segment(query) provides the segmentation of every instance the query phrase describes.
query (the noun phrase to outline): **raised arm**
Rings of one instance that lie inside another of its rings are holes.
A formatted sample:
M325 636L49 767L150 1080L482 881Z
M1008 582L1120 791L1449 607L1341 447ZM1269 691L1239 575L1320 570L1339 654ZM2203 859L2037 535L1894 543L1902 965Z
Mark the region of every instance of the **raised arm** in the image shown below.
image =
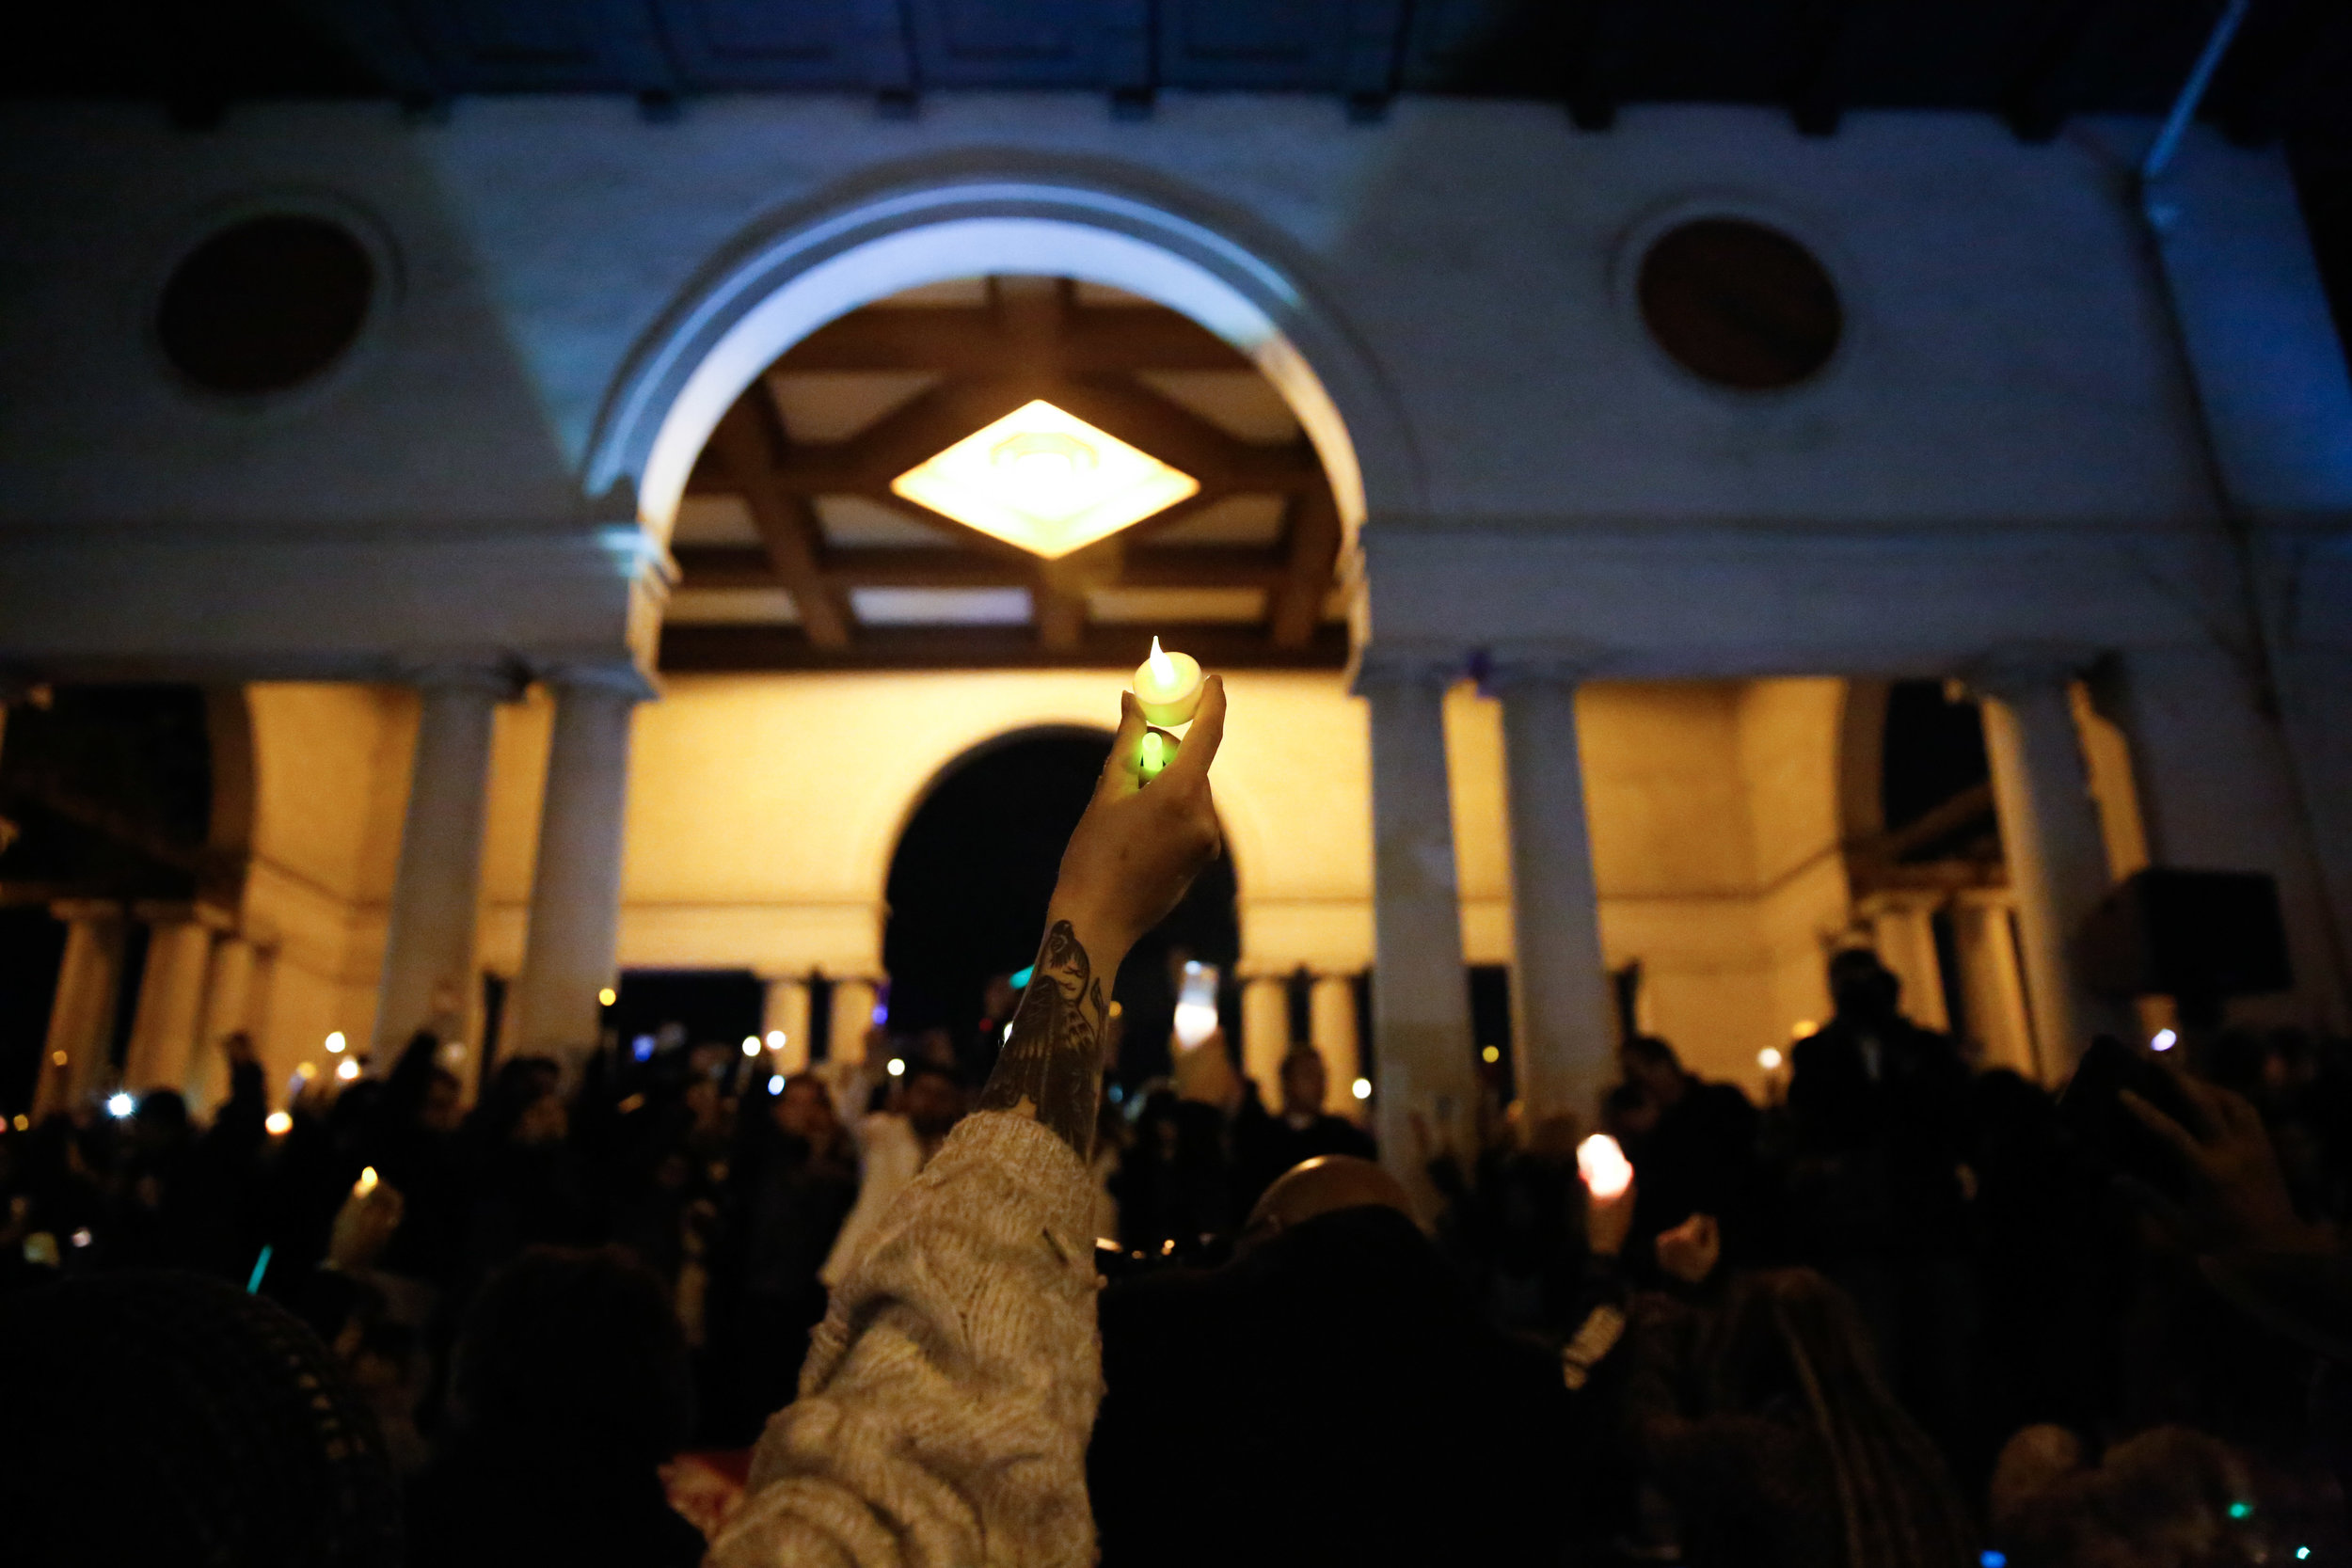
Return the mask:
M1095 1553L1083 1462L1100 1392L1089 1169L1109 994L1129 946L1169 911L1219 846L1207 773L1222 737L1226 700L1214 678L1178 759L1147 784L1136 771L1144 721L1129 697L1108 765L1063 858L1036 970L979 1106L884 1214L813 1338L798 1401L772 1418L756 1450L745 1505L710 1554L719 1568L818 1563L864 1568L962 1568L963 1564L1088 1565Z
M1122 695L1122 721L1094 797L1065 851L1033 975L1013 1019L1009 1037L979 1101L979 1109L1008 1112L1040 1120L1087 1161L1096 1122L1108 1002L1120 965L1135 941L1166 916L1221 847L1207 773L1222 740L1226 704L1221 681L1212 676L1194 724L1173 762L1147 785L1136 768L1145 723L1133 695Z

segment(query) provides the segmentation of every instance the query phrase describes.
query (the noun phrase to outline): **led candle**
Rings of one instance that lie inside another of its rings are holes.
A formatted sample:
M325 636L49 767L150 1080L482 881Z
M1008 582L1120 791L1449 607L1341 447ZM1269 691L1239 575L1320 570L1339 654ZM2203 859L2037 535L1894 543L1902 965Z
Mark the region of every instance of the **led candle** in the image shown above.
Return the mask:
M1616 1140L1606 1133L1595 1133L1581 1142L1577 1151L1579 1172L1593 1197L1606 1201L1621 1196L1631 1183L1634 1173Z
M364 1198L373 1192L379 1183L378 1174L373 1166L370 1165L363 1168L353 1189L354 1196Z
M1136 672L1134 689L1146 721L1154 725L1168 726L1187 723L1193 719L1202 697L1204 677L1198 661L1186 654L1163 652L1158 639L1154 636L1150 657Z

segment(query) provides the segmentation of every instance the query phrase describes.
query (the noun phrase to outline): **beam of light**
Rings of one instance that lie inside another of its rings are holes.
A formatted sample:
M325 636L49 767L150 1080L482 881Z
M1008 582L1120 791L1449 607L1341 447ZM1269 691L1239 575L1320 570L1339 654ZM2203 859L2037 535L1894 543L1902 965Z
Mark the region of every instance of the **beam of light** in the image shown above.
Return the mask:
M272 1244L264 1243L261 1248L247 1280L246 1290L248 1294L258 1293L272 1259L274 1249Z

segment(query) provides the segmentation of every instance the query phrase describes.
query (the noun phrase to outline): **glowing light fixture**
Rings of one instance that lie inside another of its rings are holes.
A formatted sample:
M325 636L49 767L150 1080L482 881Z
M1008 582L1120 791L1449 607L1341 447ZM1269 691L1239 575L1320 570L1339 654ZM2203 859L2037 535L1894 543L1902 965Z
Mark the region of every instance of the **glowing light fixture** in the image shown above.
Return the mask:
M341 1053L346 1049L347 1043L345 1035L340 1031L331 1032L325 1037L324 1046L326 1051L330 1053Z
M273 1136L282 1136L290 1132L293 1125L291 1114L283 1110L271 1112L265 1118L265 1131Z
M1768 1072L1782 1067L1784 1060L1783 1053L1776 1048L1767 1047L1758 1053L1757 1060L1760 1068Z
M755 1057L761 1050L761 1041L757 1036L746 1036L742 1041L741 1046L742 1053L747 1057Z
M359 1076L360 1070L358 1062L355 1059L346 1057L336 1069L335 1075L340 1081L348 1082L355 1080Z
M601 1006L610 1007L617 1003L617 991L612 988L607 987L599 990L598 994L598 1000Z
M1373 1085L1367 1078L1359 1077L1355 1079L1351 1086L1352 1097L1359 1101L1367 1101L1372 1097Z
M893 1077L904 1076L906 1065L902 1058L891 1058L886 1065L886 1072Z
M893 493L1045 559L1057 559L1135 524L1200 491L1198 480L1042 400L1035 400L939 452L891 482Z
M788 1041L786 1032L779 1030L771 1030L766 1034L765 1042L767 1049L772 1052L783 1050Z
M2178 1037L2175 1031L2169 1028L2159 1029L2151 1039L2152 1049L2159 1053L2170 1051L2177 1042Z
M119 1119L129 1117L136 1107L132 1095L119 1091L106 1100L106 1108L110 1115Z

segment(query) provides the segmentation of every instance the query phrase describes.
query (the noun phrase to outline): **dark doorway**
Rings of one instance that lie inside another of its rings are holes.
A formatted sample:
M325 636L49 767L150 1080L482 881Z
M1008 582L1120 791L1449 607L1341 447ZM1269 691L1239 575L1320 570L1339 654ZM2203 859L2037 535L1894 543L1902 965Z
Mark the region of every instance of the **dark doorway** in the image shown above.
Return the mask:
M978 1074L993 1062L993 1042L979 1039L983 990L991 977L1019 971L1032 962L1065 843L1084 810L1107 754L1109 736L1104 732L1073 729L1025 733L972 753L942 777L909 822L891 863L883 958L891 978L888 1022L895 1036L946 1029L967 1072ZM1178 970L1187 958L1229 970L1238 956L1235 879L1230 859L1221 858L1201 875L1181 906L1128 955L1116 988L1125 1035L1117 1069L1120 1082L1135 1083L1166 1069Z
M22 905L0 909L0 1117L30 1112L67 937L67 927L40 905Z

